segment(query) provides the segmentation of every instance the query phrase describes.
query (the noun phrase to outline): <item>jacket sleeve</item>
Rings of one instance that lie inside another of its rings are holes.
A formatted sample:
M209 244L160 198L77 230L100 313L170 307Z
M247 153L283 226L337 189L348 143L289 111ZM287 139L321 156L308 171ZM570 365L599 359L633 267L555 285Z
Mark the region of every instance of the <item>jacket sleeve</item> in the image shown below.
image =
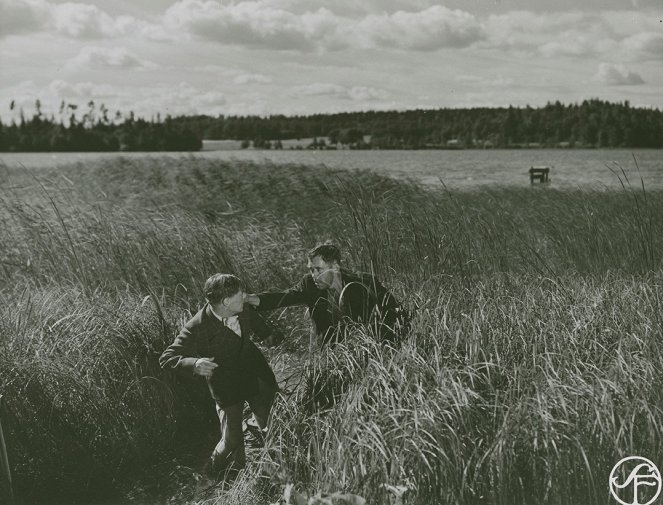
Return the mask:
M198 332L188 322L182 329L175 339L173 343L165 349L159 359L160 366L164 369L173 369L179 372L193 375L194 371L194 365L199 357L197 349Z
M309 303L310 296L306 284L307 277L306 276L292 288L282 292L269 292L259 293L260 303L256 308L259 310L270 310L278 308L299 305L305 305Z
M268 338L276 333L275 329L266 321L263 318L256 310L253 306L246 304L244 310L248 313L252 330L256 340L261 342ZM262 299L261 304L262 306Z

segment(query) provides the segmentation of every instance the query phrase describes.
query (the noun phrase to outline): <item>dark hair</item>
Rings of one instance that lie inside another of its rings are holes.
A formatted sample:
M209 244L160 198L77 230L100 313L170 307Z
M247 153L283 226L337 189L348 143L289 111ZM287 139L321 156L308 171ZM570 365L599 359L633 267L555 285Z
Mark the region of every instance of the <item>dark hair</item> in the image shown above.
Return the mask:
M322 260L328 263L332 262L341 263L341 252L339 247L330 241L325 242L316 246L308 252L308 258L312 259L317 256L321 256Z
M204 294L207 300L211 304L216 304L227 298L232 296L239 292L243 287L243 285L239 278L231 274L227 274L217 273L208 278L204 287Z

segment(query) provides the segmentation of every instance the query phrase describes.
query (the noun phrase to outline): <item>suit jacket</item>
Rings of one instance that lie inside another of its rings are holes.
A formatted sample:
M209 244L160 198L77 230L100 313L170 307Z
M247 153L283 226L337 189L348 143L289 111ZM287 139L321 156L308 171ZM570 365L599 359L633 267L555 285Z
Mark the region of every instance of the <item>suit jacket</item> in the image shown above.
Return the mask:
M211 395L220 406L227 406L242 402L258 393L258 381L262 380L272 387L276 387L276 379L263 354L249 337L254 336L261 340L270 335L271 330L251 306L245 304L244 311L238 315L242 336L239 336L226 326L213 313L210 305L206 304L201 310L186 323L171 345L163 352L159 360L161 367L167 369L173 369L179 372L193 375L194 365L198 358L213 358L218 366L210 378L206 378Z
M374 317L380 336L390 340L394 338L396 327L406 325L408 317L398 301L379 281L375 276L367 273L357 273L341 268L342 289L339 304L340 318L358 322L369 322ZM322 336L322 345L336 342L340 334L333 331L336 325L334 310L330 304L327 290L320 289L316 286L311 274L307 273L293 288L280 292L266 292L258 294L260 301L257 310L266 310L295 305L306 305L315 327L316 333Z

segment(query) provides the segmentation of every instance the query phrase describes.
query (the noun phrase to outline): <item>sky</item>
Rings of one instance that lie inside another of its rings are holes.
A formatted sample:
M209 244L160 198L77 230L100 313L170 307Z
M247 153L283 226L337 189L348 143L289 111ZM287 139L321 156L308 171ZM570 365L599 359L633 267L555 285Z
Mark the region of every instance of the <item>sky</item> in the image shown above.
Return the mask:
M62 101L86 107L90 100L109 109L146 117L187 114L230 115L300 115L350 111L515 106L542 106L549 102L576 103L592 98L663 109L663 0L232 0L92 0L85 2L53 0L0 0L0 120L14 118L21 107L31 116L38 98L45 113L57 115Z

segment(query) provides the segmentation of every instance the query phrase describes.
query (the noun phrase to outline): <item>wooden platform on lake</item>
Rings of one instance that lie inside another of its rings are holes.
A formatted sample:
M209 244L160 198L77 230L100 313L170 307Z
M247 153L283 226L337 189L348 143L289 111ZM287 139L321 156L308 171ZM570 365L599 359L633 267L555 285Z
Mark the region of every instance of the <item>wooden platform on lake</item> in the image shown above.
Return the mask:
M550 181L549 176L549 172L552 167L546 166L532 166L529 170L530 179L530 183L533 185L536 179L540 183L546 183Z

